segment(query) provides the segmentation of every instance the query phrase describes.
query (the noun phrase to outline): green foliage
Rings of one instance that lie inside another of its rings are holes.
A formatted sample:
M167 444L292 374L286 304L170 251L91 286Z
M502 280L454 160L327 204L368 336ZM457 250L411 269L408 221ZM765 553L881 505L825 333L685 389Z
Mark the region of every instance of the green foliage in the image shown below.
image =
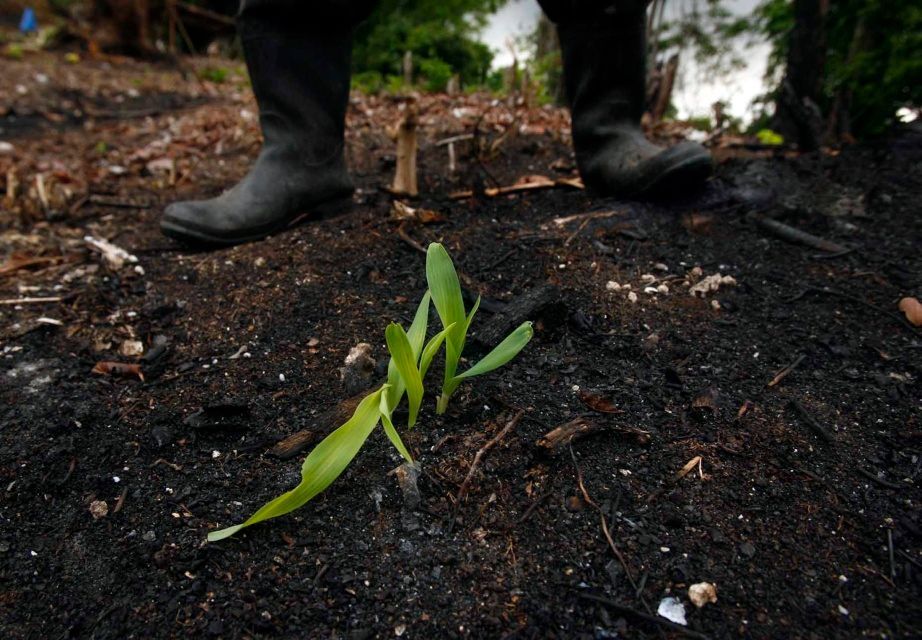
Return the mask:
M301 472L302 482L294 489L272 500L257 511L243 523L208 534L208 541L213 542L226 538L244 528L263 521L286 514L302 506L324 490L340 475L354 458L379 421L381 395L386 391L386 385L361 401L352 417L328 436L312 450L303 463Z
M200 70L198 75L201 79L215 83L224 83L227 79L230 71L226 68L218 67L207 67Z
M492 371L515 357L530 340L533 334L531 323L525 322L478 363L462 374L456 375L458 366L466 341L468 330L480 304L479 296L469 313L465 311L458 277L450 257L442 245L433 242L428 248L426 266L427 280L434 304L446 333L445 367L442 390L437 403L437 413L444 414L451 396L464 379Z
M713 127L712 119L708 116L693 116L686 119L685 123L693 129L704 132L710 132Z
M384 87L384 79L380 72L374 71L364 71L352 75L351 84L352 88L366 94L372 95L380 93Z
M391 358L388 367L387 382L362 400L349 420L330 434L313 449L302 464L301 481L298 486L267 503L241 524L208 533L208 541L215 542L231 536L245 527L286 514L302 506L322 492L336 480L355 457L380 421L386 435L402 457L411 465L414 461L394 426L392 414L406 392L408 398L409 409L408 428L415 425L424 394L423 382L432 360L444 342L446 346L446 384L438 401L439 412L443 412L448 398L461 381L493 370L505 364L521 351L532 337L531 323L525 323L499 344L494 350L465 372L455 375L468 328L477 308L477 303L469 314L465 315L458 278L447 252L441 245L431 244L427 256L427 276L432 293L427 291L420 302L409 330L405 331L401 325L391 322L384 335ZM444 329L426 342L429 308L433 301L442 319Z
M691 54L702 73L712 77L725 75L742 67L745 62L733 46L735 38L751 30L752 26L747 18L738 16L727 8L727 0L688 0L677 5L666 3L671 17L662 21L655 21L653 36L649 48L657 55L657 59L664 60L672 53Z
M24 49L20 44L16 43L9 43L4 49L4 55L8 58L15 60L22 60L24 53Z
M764 145L770 145L774 146L784 144L784 137L772 130L767 128L764 128L757 131L756 134L757 139Z
M419 64L419 70L425 80L425 87L428 92L440 92L445 90L453 74L451 66L442 60L435 58L421 60Z
M403 56L406 51L412 51L416 76L426 78L427 88L436 87L441 90L453 74L458 74L463 85L482 84L486 79L493 58L489 48L475 38L476 33L485 23L488 16L502 5L505 0L441 0L437 3L426 0L382 0L368 20L358 27L353 52L353 70L357 73L376 72L383 78L390 76L401 78Z
M849 101L849 115L853 134L859 137L882 133L893 121L897 110L903 106L919 106L922 102L922 6L917 3L896 3L885 0L842 0L830 3L826 19L826 62L820 108L826 114L830 113L837 98L845 95ZM792 0L765 0L757 7L754 28L772 44L769 69L773 71L768 79L777 86L787 53L789 35L795 24Z

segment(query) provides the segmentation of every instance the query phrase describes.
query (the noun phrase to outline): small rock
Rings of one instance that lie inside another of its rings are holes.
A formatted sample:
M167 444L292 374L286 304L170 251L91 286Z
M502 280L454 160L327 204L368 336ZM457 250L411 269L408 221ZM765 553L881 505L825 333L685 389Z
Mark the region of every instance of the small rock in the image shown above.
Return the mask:
M0 141L0 155L12 154L14 150L14 146L10 143L6 141Z
M704 582L700 582L690 586L688 592L689 598L696 607L700 608L709 603L717 603L717 597L716 588L712 583Z
M621 291L622 287L618 282L612 281L608 281L606 284L606 290L611 291Z
M421 501L421 495L417 483L420 469L417 464L405 463L397 468L395 472L403 497L404 507L411 512L417 509Z
M106 501L95 500L91 502L89 509L90 513L94 520L98 520L104 517L108 514L108 506Z
M636 293L632 291L630 291L627 296L628 301L632 303L636 303L638 299L638 297Z
M740 553L748 558L751 558L755 555L756 551L755 547L749 542L743 542L739 547Z
M146 532L142 535L142 540L146 542L153 542L156 540L156 536L155 532L151 530Z
M128 357L134 357L141 356L144 352L144 346L142 342L138 340L126 340L121 343L118 351L121 356Z
M704 297L709 293L718 291L723 286L735 286L738 282L731 276L727 276L717 273L706 277L690 287L689 292L692 296L697 296Z
M684 626L687 625L684 606L680 599L675 597L670 596L662 599L658 605L657 614L673 622Z
M340 370L340 376L347 393L352 394L359 393L370 386L376 366L376 362L372 355L372 346L367 343L359 343L351 349L344 362L344 366Z

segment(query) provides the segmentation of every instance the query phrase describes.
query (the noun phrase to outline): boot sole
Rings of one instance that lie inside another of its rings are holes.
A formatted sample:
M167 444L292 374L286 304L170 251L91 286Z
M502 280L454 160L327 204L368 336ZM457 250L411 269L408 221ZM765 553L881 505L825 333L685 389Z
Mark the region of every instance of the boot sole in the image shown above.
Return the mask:
M163 234L171 238L184 243L201 246L231 246L260 240L279 232L291 228L307 221L314 221L338 217L347 213L352 209L353 202L351 195L321 203L311 207L309 211L291 216L270 227L257 230L250 230L243 234L222 236L212 234L167 218L161 219L160 228Z

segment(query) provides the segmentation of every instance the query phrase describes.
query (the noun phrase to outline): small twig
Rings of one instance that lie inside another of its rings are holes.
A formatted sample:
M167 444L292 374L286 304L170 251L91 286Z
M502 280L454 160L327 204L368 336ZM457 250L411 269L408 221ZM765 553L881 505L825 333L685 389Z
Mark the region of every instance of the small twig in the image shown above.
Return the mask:
M470 482L484 454L492 448L510 431L518 424L524 414L524 410L520 410L503 428L497 435L483 446L476 454L467 475L464 480L456 496L456 505L460 505L466 494Z
M859 474L879 485L885 488L897 490L905 488L901 485L884 480L868 469L860 466L856 466L855 469Z
M773 387L780 383L785 378L795 369L799 366L806 356L802 353L792 363L781 369L767 385L769 387Z
M605 219L619 215L625 215L626 212L622 210L608 210L606 211L595 211L587 213L579 214L556 218L552 221L555 226L561 227L575 221L588 220Z
M29 297L14 299L6 299L0 300L0 305L38 304L60 302L64 299L60 296L51 296L49 297Z
M835 439L831 433L824 427L818 423L815 419L798 400L792 399L788 404L798 415L801 419L814 433L818 435L828 443L835 443Z
M398 226L397 231L398 237L404 242L417 251L426 254L427 252L425 248L418 242L410 236L406 230L406 222L404 221Z
M580 225L564 242L564 246L569 246L574 239L584 230L591 220L592 219L586 218Z
M171 468L176 471L182 471L182 467L178 464L172 463L162 458L159 458L149 465L150 468L154 468L158 465L162 464Z
M911 564L921 571L922 571L922 563L915 559L903 550L897 550L897 553L905 559Z
M123 507L127 496L128 488L124 487L118 498L115 506L113 510L113 514L119 513Z
M462 134L442 139L434 143L435 146L441 146L467 140L470 140L474 138L473 132L468 134Z
M628 579L635 591L638 591L638 586L627 562L615 543L610 533L603 510L590 497L584 485L581 471L576 459L571 442L569 448L570 453L577 475L578 486L582 495L584 501L598 512L600 517L602 530L608 544L611 550L621 565ZM645 606L647 606L645 600L640 596Z
M749 217L755 224L782 239L792 243L808 246L826 252L838 254L848 251L850 249L839 244L805 232L783 223L753 212Z
M553 483L550 483L546 490L533 501L516 523L516 525L521 525L529 519L540 505L544 503L548 497L552 494L553 488Z
M892 533L892 529L888 527L887 532L888 549L889 561L890 579L894 580L896 576L894 554L894 549Z
M577 596L582 599L598 603L606 606L614 610L623 615L633 617L670 630L681 635L698 640L709 640L709 636L686 628L665 618L645 613L632 608L612 600L590 594L581 593Z

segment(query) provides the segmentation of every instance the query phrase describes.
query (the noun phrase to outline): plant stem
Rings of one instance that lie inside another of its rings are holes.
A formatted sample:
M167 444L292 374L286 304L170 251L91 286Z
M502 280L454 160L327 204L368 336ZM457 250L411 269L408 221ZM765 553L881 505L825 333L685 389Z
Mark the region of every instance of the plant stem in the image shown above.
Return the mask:
M437 402L436 413L440 415L444 414L447 409L448 404L449 396L443 393L439 395Z

